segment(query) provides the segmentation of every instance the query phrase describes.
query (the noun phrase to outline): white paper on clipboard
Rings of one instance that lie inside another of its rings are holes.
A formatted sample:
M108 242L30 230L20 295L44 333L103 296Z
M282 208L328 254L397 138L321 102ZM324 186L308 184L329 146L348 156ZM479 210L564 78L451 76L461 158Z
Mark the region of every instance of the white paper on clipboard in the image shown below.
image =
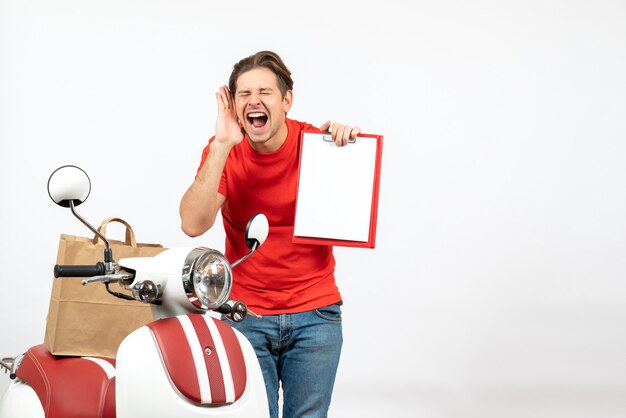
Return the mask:
M369 238L373 198L373 188L376 168L377 138L357 137L355 142L339 148L334 142L323 139L325 134L303 133L300 172L294 235L301 236L367 242Z

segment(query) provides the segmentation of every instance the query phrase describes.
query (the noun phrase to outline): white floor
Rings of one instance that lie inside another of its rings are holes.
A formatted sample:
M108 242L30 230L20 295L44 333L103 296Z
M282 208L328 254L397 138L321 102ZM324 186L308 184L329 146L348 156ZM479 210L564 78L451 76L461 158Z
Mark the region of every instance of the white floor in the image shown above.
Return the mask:
M336 389L329 414L330 418L418 417L425 418L626 418L626 388L606 390L599 388L589 388L585 390L554 388L542 390L498 387L489 391L477 390L466 393L451 393L426 387L413 387L397 388L383 387L379 388L355 387L342 386Z

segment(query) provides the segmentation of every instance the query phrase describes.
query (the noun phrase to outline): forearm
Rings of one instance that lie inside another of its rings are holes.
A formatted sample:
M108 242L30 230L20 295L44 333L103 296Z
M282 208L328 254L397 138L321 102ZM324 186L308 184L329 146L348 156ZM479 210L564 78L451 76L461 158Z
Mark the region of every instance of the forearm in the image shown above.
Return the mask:
M208 155L202 167L194 181L182 197L179 209L181 220L181 228L186 234L193 237L201 235L213 226L218 211L224 201L224 197L218 193L218 189L221 177L231 146L213 141L210 146Z

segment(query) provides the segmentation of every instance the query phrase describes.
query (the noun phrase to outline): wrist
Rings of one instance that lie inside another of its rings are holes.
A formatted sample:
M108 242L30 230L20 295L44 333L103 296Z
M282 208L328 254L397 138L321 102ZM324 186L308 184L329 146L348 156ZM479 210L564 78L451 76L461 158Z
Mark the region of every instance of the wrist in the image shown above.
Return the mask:
M212 145L217 149L228 153L238 142L236 141L225 138L219 138L216 136L214 140Z

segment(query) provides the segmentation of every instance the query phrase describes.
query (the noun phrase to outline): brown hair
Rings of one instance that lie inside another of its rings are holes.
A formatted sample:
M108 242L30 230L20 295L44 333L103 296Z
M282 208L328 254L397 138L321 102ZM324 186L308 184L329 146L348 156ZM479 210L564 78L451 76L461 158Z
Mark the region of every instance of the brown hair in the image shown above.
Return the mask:
M240 75L255 68L266 68L272 71L276 76L278 85L283 97L289 91L293 89L293 81L291 77L291 73L282 60L277 54L271 51L260 51L237 62L234 66L229 79L229 87L231 95L235 96L237 81Z

